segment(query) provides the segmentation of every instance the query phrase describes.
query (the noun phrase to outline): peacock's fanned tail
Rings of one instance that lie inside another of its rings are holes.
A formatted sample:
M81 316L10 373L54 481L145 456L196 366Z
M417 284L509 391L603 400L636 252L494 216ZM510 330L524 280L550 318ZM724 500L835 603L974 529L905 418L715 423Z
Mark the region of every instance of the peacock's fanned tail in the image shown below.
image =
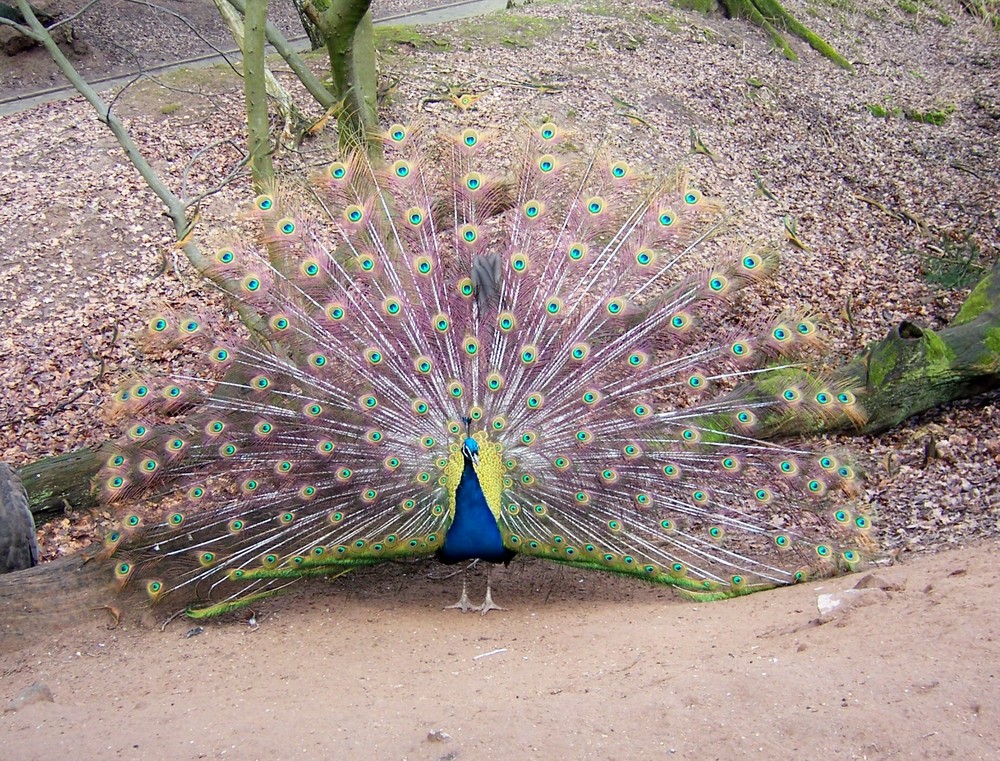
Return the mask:
M856 489L854 469L831 454L781 446L757 438L791 416L862 416L850 388L834 388L796 362L800 352L819 343L815 319L788 313L774 325L734 319L743 289L774 272L778 254L768 247L737 250L722 262L700 262L700 244L720 226L720 211L680 173L652 184L623 162L599 157L583 163L562 147L560 128L548 122L532 130L503 179L487 171L482 153L489 136L470 128L443 142L396 124L383 137L387 161L377 169L360 153L332 162L312 184L319 204L296 205L271 192L253 201L262 229L260 245L225 247L215 254L215 268L261 316L263 329L246 341L191 315L157 314L148 325L151 339L189 345L202 356L202 369L162 380L135 380L117 396L120 413L133 420L126 438L109 452L101 487L113 502L152 493L167 494L174 508L161 523L133 514L105 541L120 586L144 589L150 599L208 616L251 603L298 578L438 552L453 518L463 439L470 432L479 444L479 480L509 551L639 577L706 598L724 597L853 568L868 541L869 518L836 505L830 495Z

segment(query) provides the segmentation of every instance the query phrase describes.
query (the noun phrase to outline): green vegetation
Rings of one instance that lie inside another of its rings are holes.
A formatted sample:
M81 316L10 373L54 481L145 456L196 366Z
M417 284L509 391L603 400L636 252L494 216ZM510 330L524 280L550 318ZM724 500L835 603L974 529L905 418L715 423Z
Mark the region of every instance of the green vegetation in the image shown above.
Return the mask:
M904 116L907 120L919 123L942 126L956 110L955 104L947 104L940 108L923 111L914 109L904 109Z
M902 117L909 121L936 126L943 126L957 109L956 105L950 103L940 107L926 110L899 107L886 104L872 103L865 106L872 116L879 118L891 118Z
M995 29L1000 29L1000 0L962 0L961 3L966 12L980 19L990 25Z
M978 282L984 283L991 264L975 237L975 226L969 230L946 231L929 243L920 255L921 273L928 282L949 289L958 289L967 288ZM982 311L984 305L978 302L973 291L962 308L966 316Z
M531 17L508 11L491 14L457 23L454 27L455 37L461 40L466 52L499 45L510 47L527 48L533 46L536 41L553 36L566 22L561 19L548 19Z
M824 39L811 29L800 22L777 0L721 0L717 2L710 0L673 0L675 6L707 14L713 12L720 7L728 17L744 18L763 29L769 34L774 45L788 60L797 60L798 56L790 46L783 33L786 32L807 42L813 49L848 71L853 71L853 65L841 55Z
M880 118L887 118L899 116L902 114L902 109L895 107L891 107L880 104L868 104L866 107L869 112L874 116Z
M400 46L407 46L414 49L434 48L443 51L451 50L451 43L446 40L438 39L423 33L418 27L398 25L381 25L375 28L375 45L377 49L384 50Z

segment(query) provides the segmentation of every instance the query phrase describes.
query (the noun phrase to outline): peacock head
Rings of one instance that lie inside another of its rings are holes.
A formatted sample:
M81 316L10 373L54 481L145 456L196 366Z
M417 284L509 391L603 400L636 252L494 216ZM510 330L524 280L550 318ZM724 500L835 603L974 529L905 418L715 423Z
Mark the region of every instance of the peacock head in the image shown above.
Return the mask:
M475 465L477 465L479 461L479 445L477 441L469 435L463 442L462 453L464 458L470 461Z

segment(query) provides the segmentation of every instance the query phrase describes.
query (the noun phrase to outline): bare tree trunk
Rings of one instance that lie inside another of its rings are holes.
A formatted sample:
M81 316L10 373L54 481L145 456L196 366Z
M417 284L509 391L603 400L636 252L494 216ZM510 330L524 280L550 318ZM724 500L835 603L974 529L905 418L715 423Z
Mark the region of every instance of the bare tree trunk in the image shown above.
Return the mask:
M244 58L244 88L247 118L249 155L255 187L261 192L273 187L274 173L271 155L270 125L266 87L266 69L264 57L267 0L247 0L246 7L243 48Z
M317 103L327 111L336 105L336 100L323 84L307 67L299 55L294 51L278 29L268 21L265 26L266 40L285 61L293 72ZM245 3L241 0L229 0L229 4L242 14L245 14ZM322 47L322 39L318 46Z
M298 126L305 121L302 117L288 92L274 76L264 63L264 74L267 94L275 104L284 121L284 127L282 135L282 142L290 142ZM227 0L214 0L217 10L244 56L245 52L244 48L245 30L242 19L236 8ZM267 31L265 22L265 38Z
M366 145L373 150L376 145L367 140L376 126L377 84L373 24L369 9L371 0L332 0L327 9L320 12L313 7L310 16L324 35L330 62L335 94L344 105L340 115L340 134L342 144Z
M797 60L798 56L789 45L782 32L782 29L805 41L815 50L848 71L854 71L853 65L833 48L826 40L799 21L777 0L684 0L683 6L707 13L721 5L728 16L745 18L766 31L777 49L790 60Z

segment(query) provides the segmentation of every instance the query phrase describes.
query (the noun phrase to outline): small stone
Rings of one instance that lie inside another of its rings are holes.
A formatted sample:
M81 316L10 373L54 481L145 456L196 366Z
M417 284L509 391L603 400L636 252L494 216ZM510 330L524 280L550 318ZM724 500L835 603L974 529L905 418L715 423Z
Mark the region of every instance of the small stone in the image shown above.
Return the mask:
M905 582L892 582L885 580L873 573L868 573L855 584L854 589L858 590L863 589L878 589L888 592L893 591L897 592L904 591L905 587Z
M888 593L880 589L848 589L836 593L820 594L817 600L817 604L821 617L821 621L825 623L842 616L853 609L886 602L890 599Z
M10 700L4 710L4 712L15 712L31 704L43 702L54 702L54 698L48 686L42 683L35 683L25 689L17 696Z

